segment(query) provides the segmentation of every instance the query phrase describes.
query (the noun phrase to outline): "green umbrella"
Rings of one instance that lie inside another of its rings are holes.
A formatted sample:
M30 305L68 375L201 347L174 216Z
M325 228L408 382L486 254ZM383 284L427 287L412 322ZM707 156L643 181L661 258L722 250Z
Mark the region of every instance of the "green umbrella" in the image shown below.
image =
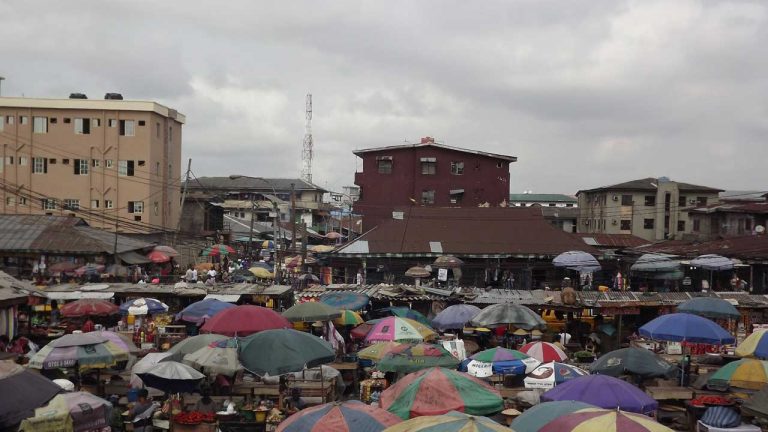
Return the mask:
M168 360L171 360L181 362L185 355L193 353L211 344L211 343L229 339L227 336L216 334L203 334L186 338L170 348L167 352L172 354Z
M283 317L292 322L302 321L306 322L313 321L326 321L341 317L341 311L338 309L321 302L305 302L294 305L282 313Z
M538 432L543 426L561 416L569 414L587 408L594 408L592 404L576 401L556 401L552 402L545 402L528 409L521 415L514 420L511 426L515 431L521 431Z
M423 343L417 344L405 344L392 348L377 364L378 369L385 372L396 372L409 373L431 367L439 367L454 368L459 364L459 360L443 347L438 345Z
M335 351L329 343L313 335L291 329L276 329L274 330L267 330L254 334L243 339L239 351L240 360L246 370L261 376L268 375L272 376L281 375L332 362L335 360Z
M416 321L428 326L432 325L431 321L425 316L421 313L415 310L405 307L397 306L399 307L388 307L381 310L383 311L390 312L395 316L403 318L408 318Z

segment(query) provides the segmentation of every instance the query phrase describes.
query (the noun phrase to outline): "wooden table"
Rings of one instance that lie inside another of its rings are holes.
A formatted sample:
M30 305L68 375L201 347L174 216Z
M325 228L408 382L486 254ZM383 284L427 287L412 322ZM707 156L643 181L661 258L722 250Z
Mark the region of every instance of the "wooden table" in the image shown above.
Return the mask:
M357 394L359 390L359 376L358 372L359 368L359 362L335 362L335 363L326 364L342 373L345 371L352 371L353 379L353 394Z
M650 395L653 399L660 400L688 400L693 399L694 393L692 389L685 387L660 387L657 386L653 387L646 387L646 393Z

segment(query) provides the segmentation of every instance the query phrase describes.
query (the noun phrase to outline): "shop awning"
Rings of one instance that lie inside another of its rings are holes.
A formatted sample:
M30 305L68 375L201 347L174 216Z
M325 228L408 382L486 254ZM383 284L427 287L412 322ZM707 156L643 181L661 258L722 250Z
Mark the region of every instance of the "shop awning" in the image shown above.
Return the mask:
M225 302L232 303L236 303L240 299L241 295L237 294L209 294L204 297L203 301L204 300L213 299Z
M86 298L89 299L110 299L115 296L113 292L100 292L78 291L64 291L60 292L46 292L47 297L52 300L74 300Z
M152 262L147 257L134 251L129 251L122 253L118 254L118 257L124 262L131 265L145 264Z

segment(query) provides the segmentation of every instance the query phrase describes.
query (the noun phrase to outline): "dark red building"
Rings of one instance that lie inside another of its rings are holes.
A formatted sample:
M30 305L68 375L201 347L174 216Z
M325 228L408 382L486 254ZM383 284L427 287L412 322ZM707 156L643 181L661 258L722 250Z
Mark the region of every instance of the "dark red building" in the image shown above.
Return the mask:
M393 210L416 206L439 207L474 207L483 206L496 207L508 201L510 188L509 179L509 163L517 161L516 157L458 148L435 143L433 138L425 137L419 143L358 150L353 153L363 159L363 171L355 173L355 184L360 187L360 197L354 206L355 212L363 216L363 230L371 229L383 220L391 219Z

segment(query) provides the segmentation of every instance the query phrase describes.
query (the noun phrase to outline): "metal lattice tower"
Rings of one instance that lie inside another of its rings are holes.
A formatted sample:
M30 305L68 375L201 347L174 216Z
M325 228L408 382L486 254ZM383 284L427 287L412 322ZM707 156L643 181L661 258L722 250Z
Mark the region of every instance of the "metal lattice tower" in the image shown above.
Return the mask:
M307 93L306 100L306 113L305 134L303 142L302 162L303 162L301 175L302 179L310 183L312 182L312 170L313 148L313 139L311 127L312 113L312 95Z

